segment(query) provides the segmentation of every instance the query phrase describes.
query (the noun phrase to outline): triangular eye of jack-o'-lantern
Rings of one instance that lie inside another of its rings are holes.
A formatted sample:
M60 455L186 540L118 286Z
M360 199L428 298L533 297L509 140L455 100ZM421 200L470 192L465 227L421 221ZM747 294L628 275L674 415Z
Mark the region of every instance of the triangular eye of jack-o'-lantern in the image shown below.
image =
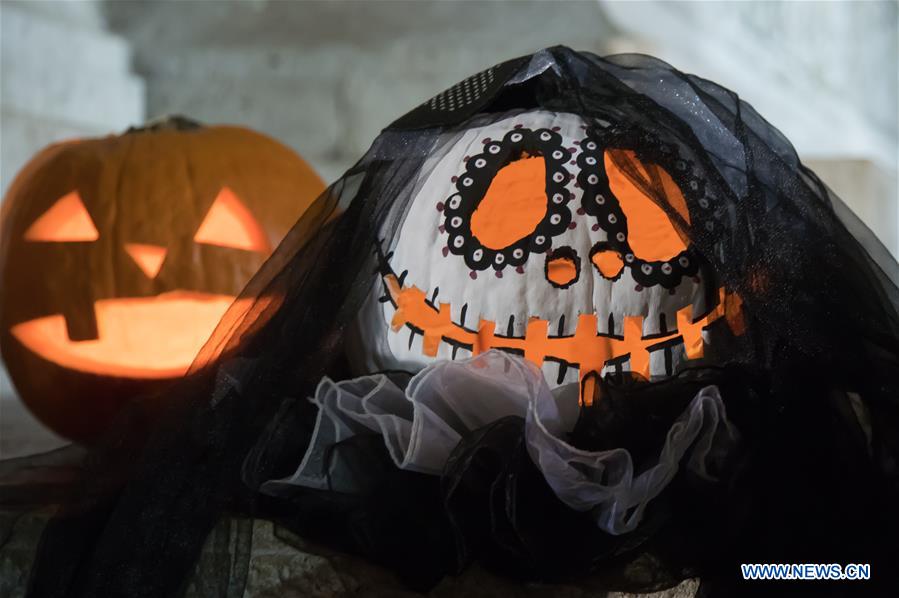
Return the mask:
M28 241L47 242L87 242L96 240L100 236L77 191L73 191L63 196L57 201L26 230L24 237Z
M683 233L691 227L693 215L709 210L701 170L670 147L641 145L639 131L588 122L573 114L534 110L468 130L443 146L448 148L428 163L429 169L410 202L394 242L380 251L381 278L365 317L364 334L383 367L419 367L439 358L454 359L495 349L519 354L541 366L551 387L584 381L592 375L628 371L651 380L673 375L686 364L702 360L718 329L729 337L743 334L740 298L716 282Z
M17 390L30 409L53 430L72 439L88 441L104 428L121 404L137 394L146 394L186 372L194 357L244 285L325 185L299 156L274 140L244 128L229 126L206 127L175 117L119 136L60 143L44 150L22 169L4 199L0 328L3 356Z

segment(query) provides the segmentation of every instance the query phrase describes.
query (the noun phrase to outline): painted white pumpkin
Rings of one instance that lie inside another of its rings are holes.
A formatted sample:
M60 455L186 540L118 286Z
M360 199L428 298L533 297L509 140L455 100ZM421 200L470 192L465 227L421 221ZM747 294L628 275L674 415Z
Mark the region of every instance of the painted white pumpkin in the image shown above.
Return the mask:
M702 279L700 265L678 232L690 224L689 206L708 207L701 178L693 174L693 164L678 156L673 144L654 143L649 156L634 132L602 122L588 124L574 114L532 111L514 114L488 125L446 134L412 185L412 198L393 244L381 249L381 276L359 318L362 366L369 371L380 369L416 370L437 359L458 359L493 348L519 353L541 366L551 387L582 380L589 372L633 371L652 378L672 375L685 360L702 357L705 327L725 315L724 304L730 307L727 320L739 334L739 300L711 287ZM652 193L665 193L665 198L652 200Z

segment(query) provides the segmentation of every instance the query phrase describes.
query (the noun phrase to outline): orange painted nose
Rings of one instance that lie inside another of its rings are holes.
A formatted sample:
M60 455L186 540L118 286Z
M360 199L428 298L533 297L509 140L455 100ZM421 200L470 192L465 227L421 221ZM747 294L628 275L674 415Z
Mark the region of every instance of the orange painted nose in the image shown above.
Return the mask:
M124 245L126 251L148 278L153 279L157 276L161 268L168 250L161 246L145 244L135 244L129 243Z
M545 275L547 280L554 287L565 289L576 282L580 273L580 259L575 251L571 247L565 246L554 249L551 254L547 256Z

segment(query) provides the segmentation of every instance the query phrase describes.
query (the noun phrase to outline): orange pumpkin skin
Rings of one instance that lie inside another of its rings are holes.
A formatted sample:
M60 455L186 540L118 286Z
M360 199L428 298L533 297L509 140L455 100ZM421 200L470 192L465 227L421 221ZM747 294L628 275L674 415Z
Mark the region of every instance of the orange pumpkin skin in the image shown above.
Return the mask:
M20 171L7 192L0 214L0 349L13 382L24 403L43 423L64 437L88 444L106 429L125 401L160 390L183 374L224 311L294 223L324 189L324 183L296 153L267 136L236 126L202 126L182 118L173 118L116 136L59 143L42 150Z

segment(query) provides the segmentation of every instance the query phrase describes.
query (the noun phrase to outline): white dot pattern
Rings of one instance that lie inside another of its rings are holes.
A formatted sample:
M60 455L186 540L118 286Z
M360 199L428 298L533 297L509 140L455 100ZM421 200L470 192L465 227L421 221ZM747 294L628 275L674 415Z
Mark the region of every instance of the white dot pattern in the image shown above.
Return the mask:
M428 102L428 106L433 110L443 112L452 112L476 102L493 82L495 77L494 69L490 68L470 77L432 98Z

